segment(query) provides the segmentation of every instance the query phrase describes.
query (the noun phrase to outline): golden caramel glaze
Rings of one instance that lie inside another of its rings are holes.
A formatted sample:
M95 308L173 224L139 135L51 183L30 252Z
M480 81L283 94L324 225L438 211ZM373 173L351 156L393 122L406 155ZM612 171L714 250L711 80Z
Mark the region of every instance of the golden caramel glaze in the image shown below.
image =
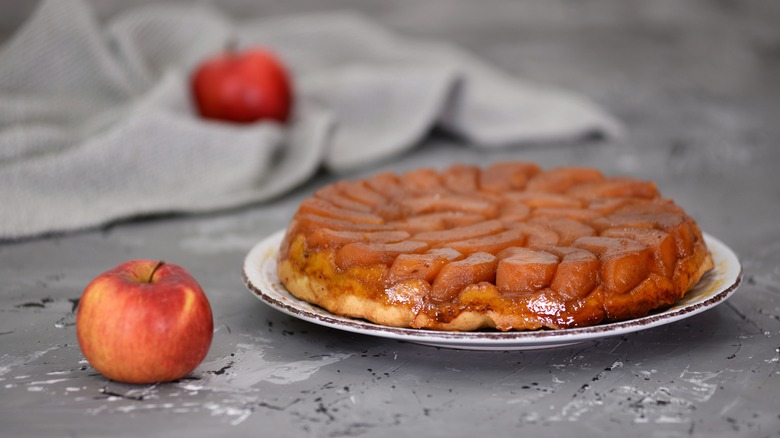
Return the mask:
M282 283L296 297L320 306L334 314L363 319L389 326L464 331L492 328L504 331L571 328L640 317L655 309L669 306L684 296L714 264L696 222L671 200L662 198L654 183L625 177L611 178L592 168L560 168L544 171L531 162L504 162L483 169L459 164L442 171L420 169L400 175L383 173L364 180L339 182L322 188L302 203L292 220L279 251L278 274Z

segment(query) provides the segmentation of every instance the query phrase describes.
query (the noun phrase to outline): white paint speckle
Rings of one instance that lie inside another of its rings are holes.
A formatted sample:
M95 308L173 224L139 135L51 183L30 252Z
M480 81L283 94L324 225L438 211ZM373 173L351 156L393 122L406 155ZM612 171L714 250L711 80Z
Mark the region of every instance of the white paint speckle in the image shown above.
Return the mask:
M207 403L202 406L211 413L212 416L225 415L231 417L237 417L230 422L231 425L235 426L246 420L252 413L251 409L239 407L226 406L222 406L216 403Z
M208 375L200 382L205 386L200 389L217 390L244 390L261 382L266 382L283 385L307 380L322 367L353 357L354 353L332 353L311 358L306 360L278 362L267 361L264 357L263 347L254 344L237 344L238 350L231 359L234 363L231 373L226 373L222 375Z
M720 417L723 417L740 402L740 398L736 398L733 400L722 409L719 414Z
M540 415L536 412L529 412L531 413L527 413L523 414L522 418L525 423L535 423L539 421L540 419Z
M587 398L583 397L584 398L577 398L573 399L564 405L559 413L550 417L550 421L579 421L580 418L590 412L592 407L602 405L603 401L596 399Z
M39 381L30 382L29 384L32 385L48 385L66 381L71 380L70 378L64 378L60 379L54 379Z
M102 405L102 406L95 408L91 408L87 409L86 413L89 415L98 415L107 410L107 406L106 405Z
M680 374L680 379L691 384L691 387L688 388L688 393L692 395L697 395L694 399L700 402L708 402L717 390L717 384L713 383L709 383L709 381L720 375L722 372L699 372L689 371L689 367L688 367Z

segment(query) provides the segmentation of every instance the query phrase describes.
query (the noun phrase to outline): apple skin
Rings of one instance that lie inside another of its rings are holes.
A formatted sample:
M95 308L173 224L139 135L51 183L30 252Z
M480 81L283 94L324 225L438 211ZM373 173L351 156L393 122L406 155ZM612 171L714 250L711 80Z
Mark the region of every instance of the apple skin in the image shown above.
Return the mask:
M187 375L201 363L210 348L213 334L213 318L208 299L199 285L187 271L177 265L153 260L132 260L124 263L97 276L86 288L79 302L76 320L78 342L84 355L91 365L109 379L122 382L144 384L176 380Z
M293 100L290 79L284 66L270 51L259 48L255 48L240 52L229 50L224 53L205 60L195 69L191 78L192 93L200 115L205 118L241 123L249 123L261 120L272 120L283 123L289 119Z

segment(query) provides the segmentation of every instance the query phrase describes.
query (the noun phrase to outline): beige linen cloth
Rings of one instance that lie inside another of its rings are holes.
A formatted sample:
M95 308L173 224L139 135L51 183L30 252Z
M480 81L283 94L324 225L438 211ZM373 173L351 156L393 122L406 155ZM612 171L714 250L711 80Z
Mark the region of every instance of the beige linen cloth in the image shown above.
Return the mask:
M450 45L399 36L357 14L345 12L234 22L210 6L154 4L127 11L100 25L87 2L76 0L44 0L30 20L0 48L0 239L14 239L93 227L122 219L152 214L202 212L239 206L279 196L308 180L321 167L341 173L399 154L420 143L434 126L455 134L474 147L491 148L539 141L572 139L593 132L614 136L620 128L613 118L577 95L507 75ZM229 39L236 39L241 47L260 45L273 49L291 70L297 99L293 119L285 126L267 122L241 125L202 120L194 113L189 94L189 74L199 61L220 51Z

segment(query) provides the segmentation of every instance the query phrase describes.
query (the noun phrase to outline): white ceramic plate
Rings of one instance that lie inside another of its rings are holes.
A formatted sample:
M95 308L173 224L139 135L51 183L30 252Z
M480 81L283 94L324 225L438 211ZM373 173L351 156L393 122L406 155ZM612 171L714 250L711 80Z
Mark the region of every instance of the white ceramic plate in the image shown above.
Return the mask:
M738 259L731 249L717 239L705 234L705 240L713 256L715 266L682 300L671 307L642 318L581 328L516 332L481 331L477 332L447 332L382 326L363 320L339 316L292 296L280 282L276 272L276 260L280 244L284 234L284 229L259 242L246 256L243 268L243 276L246 286L261 300L272 307L297 318L328 327L357 333L447 348L482 350L518 350L547 348L574 344L609 336L621 335L667 324L684 319L709 309L724 301L734 293L741 280L741 266Z

